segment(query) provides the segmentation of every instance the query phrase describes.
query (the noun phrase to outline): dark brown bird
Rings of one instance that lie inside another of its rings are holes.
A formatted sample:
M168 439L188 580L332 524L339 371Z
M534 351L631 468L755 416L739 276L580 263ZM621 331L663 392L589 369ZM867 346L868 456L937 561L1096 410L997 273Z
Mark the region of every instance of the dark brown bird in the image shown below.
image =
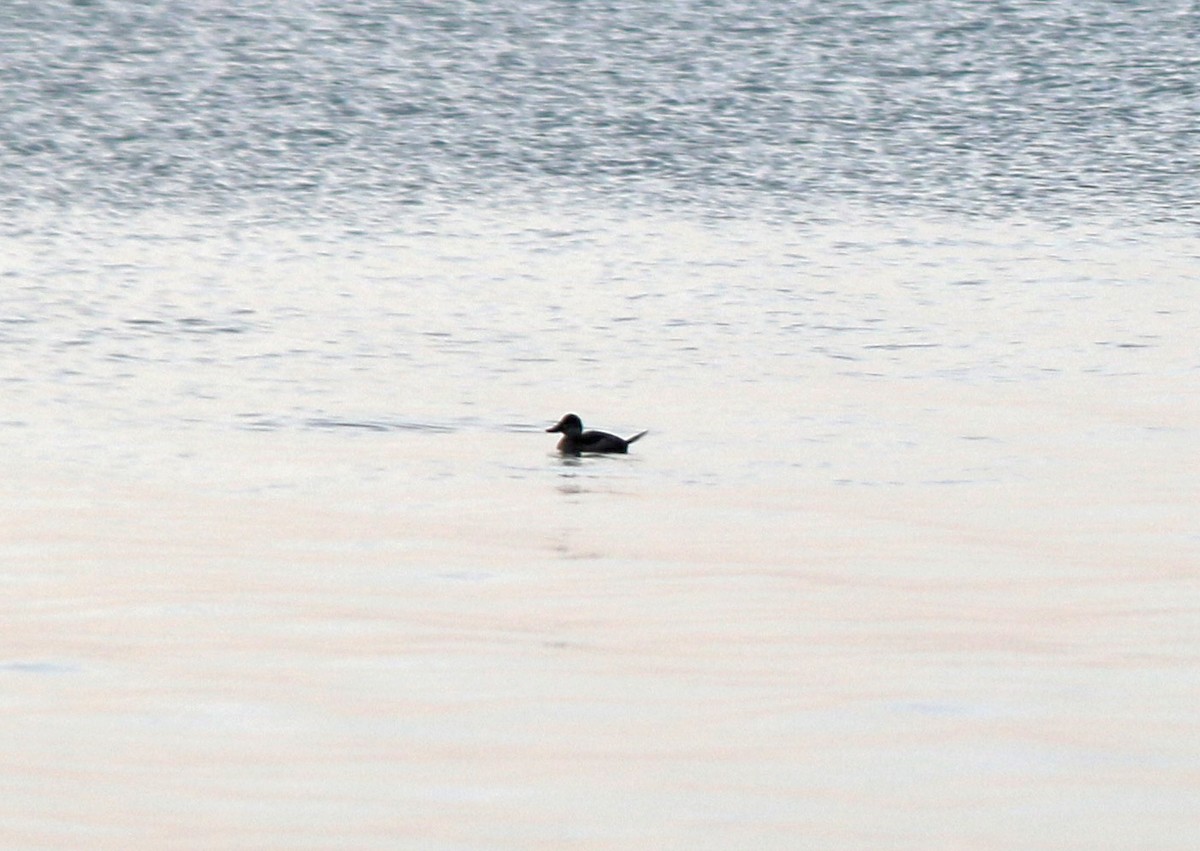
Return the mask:
M643 431L627 439L623 439L610 433L594 430L584 430L581 419L572 412L564 415L558 423L545 431L550 432L561 432L563 436L556 447L562 454L577 455L584 453L608 453L627 454L629 445L648 433Z

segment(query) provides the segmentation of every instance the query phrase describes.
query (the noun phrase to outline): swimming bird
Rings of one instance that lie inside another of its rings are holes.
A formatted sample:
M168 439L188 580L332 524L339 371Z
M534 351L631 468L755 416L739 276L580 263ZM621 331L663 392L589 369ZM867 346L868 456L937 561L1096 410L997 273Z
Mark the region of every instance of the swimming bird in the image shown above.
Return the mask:
M545 431L550 432L561 432L563 436L556 447L562 454L578 455L584 452L593 453L609 453L626 454L629 445L648 433L643 431L627 439L623 439L615 435L601 431L593 430L584 431L581 418L571 412L564 415L558 423Z

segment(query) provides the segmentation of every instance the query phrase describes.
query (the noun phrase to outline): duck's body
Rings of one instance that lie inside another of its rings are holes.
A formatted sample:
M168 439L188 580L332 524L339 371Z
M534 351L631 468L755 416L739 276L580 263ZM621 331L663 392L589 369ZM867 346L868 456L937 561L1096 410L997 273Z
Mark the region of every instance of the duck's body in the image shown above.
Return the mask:
M602 431L592 430L584 431L581 420L576 414L565 414L557 424L547 429L547 432L561 432L563 436L556 447L561 454L578 455L585 453L604 453L627 454L629 445L645 435L645 430L627 439Z

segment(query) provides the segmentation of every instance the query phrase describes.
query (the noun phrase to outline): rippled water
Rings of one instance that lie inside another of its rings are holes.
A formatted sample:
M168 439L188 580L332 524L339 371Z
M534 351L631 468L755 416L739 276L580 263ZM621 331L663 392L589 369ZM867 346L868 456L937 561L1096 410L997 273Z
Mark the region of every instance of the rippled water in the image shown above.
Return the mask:
M0 844L16 847L833 848L1193 847L1195 831L1198 438L1197 9L1195 3L318 3L97 3L9 3L0 14L0 459L3 713ZM650 430L627 457L559 459L544 429L568 409L623 435Z
M1017 213L1052 219L1094 216L1195 222L1197 188L1197 54L1200 14L1194 3L737 2L637 5L590 2L409 4L289 2L227 4L9 3L0 30L5 56L0 72L2 198L6 205L177 206L217 211L234 206L392 215L397 205L501 194L558 193L729 210L745 204L775 207L806 217L839 200L986 215Z

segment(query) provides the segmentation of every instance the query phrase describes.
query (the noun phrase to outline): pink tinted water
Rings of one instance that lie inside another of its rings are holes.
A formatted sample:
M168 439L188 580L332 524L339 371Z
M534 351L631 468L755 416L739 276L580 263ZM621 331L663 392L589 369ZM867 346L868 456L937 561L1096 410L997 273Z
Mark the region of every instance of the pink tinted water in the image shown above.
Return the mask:
M498 231L479 221L345 246L265 233L253 244L115 241L130 256L131 280L85 269L48 283L34 274L64 249L30 249L11 298L51 342L11 331L0 542L2 714L0 836L7 847L748 848L1186 848L1195 845L1200 774L1196 464L1200 423L1192 241L1151 232L1121 242L1096 234L948 226L702 226L609 220L554 234L544 221ZM558 459L543 429L569 408L614 431L651 430L627 458ZM198 351L184 334L121 335L129 321L191 318L248 324ZM85 268L100 242L70 251Z

